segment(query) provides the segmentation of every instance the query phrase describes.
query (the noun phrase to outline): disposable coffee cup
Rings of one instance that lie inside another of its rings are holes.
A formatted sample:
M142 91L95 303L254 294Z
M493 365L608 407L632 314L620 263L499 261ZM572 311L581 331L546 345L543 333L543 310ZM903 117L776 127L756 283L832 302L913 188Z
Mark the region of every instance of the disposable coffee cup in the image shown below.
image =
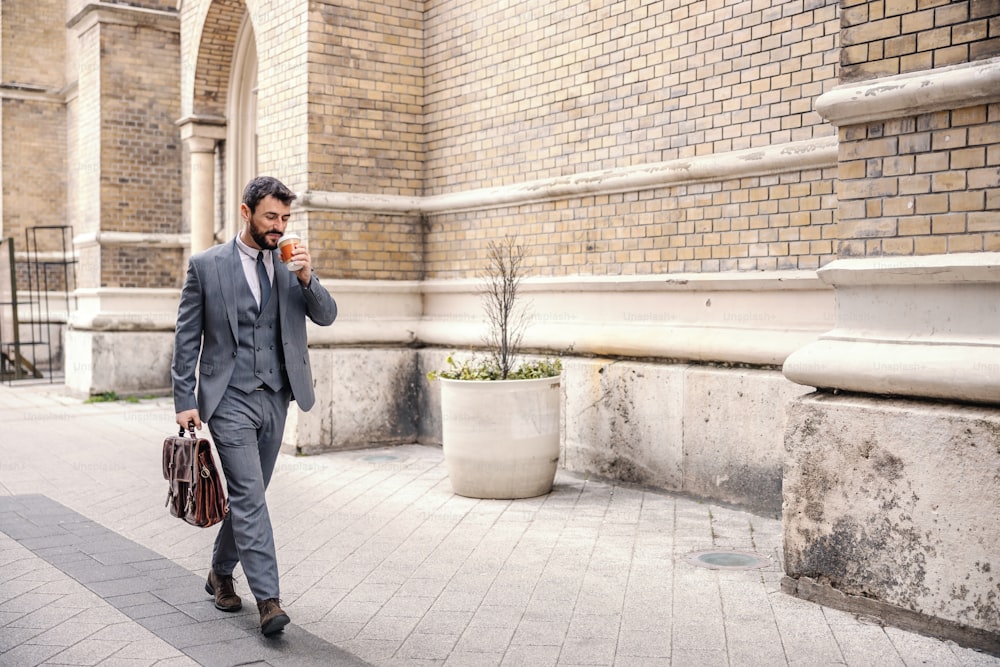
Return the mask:
M301 268L301 264L291 261L293 251L300 242L300 236L292 231L283 235L278 241L278 245L281 261L284 262L289 271L296 271Z

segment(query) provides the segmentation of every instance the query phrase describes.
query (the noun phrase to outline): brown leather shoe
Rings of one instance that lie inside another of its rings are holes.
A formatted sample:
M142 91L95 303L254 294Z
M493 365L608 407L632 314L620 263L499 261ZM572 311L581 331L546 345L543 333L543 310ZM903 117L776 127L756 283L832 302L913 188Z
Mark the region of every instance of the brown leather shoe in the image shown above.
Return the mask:
M221 611L232 612L239 611L242 607L242 599L235 593L232 575L217 575L214 570L210 570L205 587L206 592L214 596L215 600L215 607Z
M270 635L282 631L285 626L291 621L288 615L280 608L278 599L268 599L257 603L260 614L261 622L261 632L265 635Z

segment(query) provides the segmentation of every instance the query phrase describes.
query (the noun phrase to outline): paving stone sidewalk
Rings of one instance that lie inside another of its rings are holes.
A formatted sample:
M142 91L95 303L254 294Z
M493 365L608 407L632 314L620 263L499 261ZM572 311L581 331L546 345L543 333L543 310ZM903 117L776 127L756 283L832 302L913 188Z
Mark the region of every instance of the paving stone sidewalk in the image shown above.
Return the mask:
M282 599L293 623L274 641L259 635L255 607L242 578L236 582L246 608L236 615L217 611L203 589L215 531L191 527L167 515L159 445L174 428L168 399L87 403L65 395L57 385L0 385L0 665L524 665L691 666L858 665L1000 666L1000 659L781 594L781 522L709 503L560 472L553 493L533 500L481 501L452 495L439 449L414 445L335 453L303 458L281 455L269 494L282 575ZM755 554L762 568L712 569L697 564L691 555L707 550Z

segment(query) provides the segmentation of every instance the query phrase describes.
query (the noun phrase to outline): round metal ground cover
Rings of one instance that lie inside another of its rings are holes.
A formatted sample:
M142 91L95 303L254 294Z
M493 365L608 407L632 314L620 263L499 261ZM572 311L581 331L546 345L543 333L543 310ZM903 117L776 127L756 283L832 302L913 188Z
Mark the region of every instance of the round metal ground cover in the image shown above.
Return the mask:
M399 461L400 457L390 454L370 454L359 457L364 461L376 463L394 461Z
M705 550L688 554L684 559L691 564L709 569L722 570L744 570L764 568L770 564L769 559L760 555L748 552L728 550Z

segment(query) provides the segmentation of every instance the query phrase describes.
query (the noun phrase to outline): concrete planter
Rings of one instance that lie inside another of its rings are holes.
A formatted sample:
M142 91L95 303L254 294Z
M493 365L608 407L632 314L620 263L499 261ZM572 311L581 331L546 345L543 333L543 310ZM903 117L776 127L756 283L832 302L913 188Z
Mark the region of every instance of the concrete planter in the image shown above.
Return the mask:
M560 376L527 380L477 381L441 379L442 433L443 451L453 491L459 495L477 498L510 499L540 496L551 491L560 452Z

